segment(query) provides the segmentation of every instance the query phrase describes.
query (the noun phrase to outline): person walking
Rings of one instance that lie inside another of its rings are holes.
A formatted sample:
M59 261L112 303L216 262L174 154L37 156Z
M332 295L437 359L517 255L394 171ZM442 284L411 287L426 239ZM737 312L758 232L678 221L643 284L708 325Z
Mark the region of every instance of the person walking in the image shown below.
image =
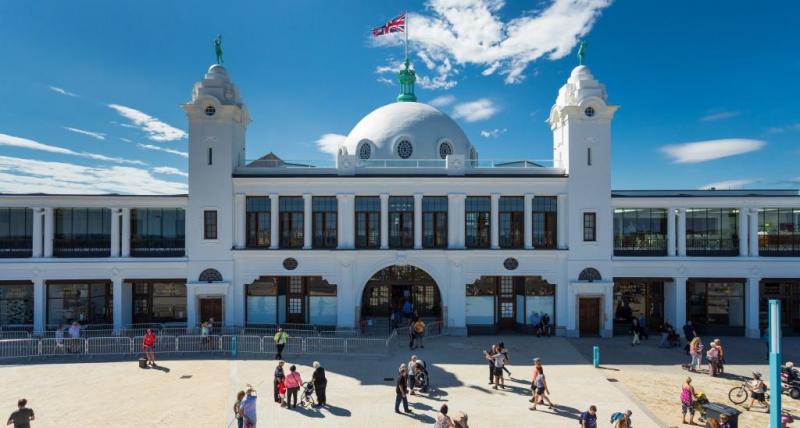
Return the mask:
M242 416L244 428L256 428L257 416L257 397L255 388L248 384L245 390L245 396L240 405L240 413Z
M504 344L504 342L500 342L499 345L505 358L504 357L504 362L503 369L508 375L510 381L511 378L511 373L509 369L508 368L509 360L508 355L508 351Z
M581 413L579 417L579 423L581 428L597 428L597 414L596 416L597 409L595 405L591 405L587 411Z
M410 323L411 321L412 316L413 312L413 305L410 300L405 300L405 301L402 306L402 314L405 322Z
M717 371L719 355L719 351L714 341L711 341L709 347L709 349L706 354L707 361L708 365L708 369L710 376L714 377L717 375Z
M751 393L751 398L749 404L744 408L749 412L754 404L757 400L763 407L768 408L765 398L766 389L766 385L763 380L761 373L757 372L752 372L752 379L750 382L752 386Z
M451 428L455 426L454 421L447 415L448 411L448 407L447 404L442 404L439 411L436 416L433 428Z
M489 384L494 384L494 375L495 371L494 360L490 357L496 353L496 345L492 344L488 350L484 351L484 357L487 361L489 365Z
M689 353L691 357L691 363L690 361L689 371L696 372L699 370L702 361L702 353L703 347L700 337L695 336L689 344Z
M411 409L409 408L407 399L408 391L406 384L407 369L405 365L401 364L399 368L398 376L395 380L396 390L396 397L394 409L396 413L400 413L399 407L402 402L405 413L412 413Z
M717 368L717 373L724 373L725 355L724 349L719 338L715 338L714 343L718 351Z
M533 404L529 409L535 411L537 404L547 401L549 408L553 409L553 404L548 396L549 392L545 376L543 372L543 368L539 367L538 374L535 379L534 383L535 389L535 398Z
M531 387L532 397L528 402L534 403L536 399L536 392L537 390L536 385L536 381L539 374L543 369L542 368L541 359L537 357L533 359L534 366L532 378L531 383Z
M414 336L416 339L417 347L424 348L423 338L425 333L425 323L421 318L417 318L414 324Z
M152 329L147 329L142 342L142 350L144 353L147 360L146 365L152 365L152 368L156 366L154 354L156 340L156 336Z
M693 405L694 403L695 392L693 386L691 385L692 381L692 377L687 377L682 385L680 397L682 414L682 422L685 424L694 425L694 418L695 410ZM686 418L688 412L690 421L686 422Z
M320 362L314 361L311 366L315 369L312 375L312 381L316 395L318 404L316 405L319 407L325 406L327 402L326 397L326 393L327 381L324 368L320 366Z
M610 421L613 425L613 428L631 428L632 426L631 418L632 412L631 410L627 410L624 412L617 412L611 415Z
M79 341L81 333L81 326L78 321L74 321L71 325L68 330L68 334L70 339L69 342L70 346L69 347L71 352L75 353L79 352L80 348Z
M415 349L415 341L416 337L415 326L415 322L411 321L410 320L408 325L409 345L409 349L411 350Z
M408 362L407 369L408 391L410 395L416 395L414 389L416 381L416 369L418 365L422 365L424 368L424 362L420 359L418 359L416 355L412 355L411 360Z
M503 375L503 370L505 357L503 353L502 354L503 349L498 345L495 349L495 353L489 357L492 358L494 366L494 377L495 381L493 389L497 390L499 386L505 389Z
M30 428L30 422L36 419L35 418L34 411L31 409L26 407L27 405L27 400L24 398L18 400L18 409L11 414L7 422L7 425L12 425L13 423L14 428Z
M244 420L242 414L242 403L246 395L245 391L242 390L237 393L236 400L233 406L233 410L235 418L237 422L237 428L243 428L244 424Z
M282 398L281 400L279 389L279 385L285 380L285 375L283 367L285 362L281 360L278 363L274 371L274 378L273 382L274 388L273 387L274 395L274 401L277 403L282 403Z
M640 344L641 328L641 327L637 318L633 317L632 320L631 332L633 337L632 341L631 346L634 346Z
M275 359L278 360L282 360L282 353L284 348L288 341L288 335L283 331L281 327L278 327L276 334L274 336L274 341L276 350L276 354Z
M209 336L210 332L210 329L207 322L202 322L201 325L200 333L201 337L201 343L205 348L209 348L210 346L210 340Z
M297 366L293 365L289 368L290 372L285 378L285 382L287 390L287 398L286 400L289 408L296 408L297 402L297 396L299 389L303 382L299 372L296 371L296 367Z

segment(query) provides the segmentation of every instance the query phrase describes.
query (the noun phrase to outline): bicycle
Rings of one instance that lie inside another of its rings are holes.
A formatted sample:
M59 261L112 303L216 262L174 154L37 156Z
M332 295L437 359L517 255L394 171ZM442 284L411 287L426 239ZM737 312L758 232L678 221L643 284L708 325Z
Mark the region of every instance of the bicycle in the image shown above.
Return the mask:
M749 379L742 381L742 384L731 389L728 394L729 400L735 404L740 405L744 403L749 398L752 391L752 387ZM768 404L769 397L769 393L765 391L765 400L764 402Z

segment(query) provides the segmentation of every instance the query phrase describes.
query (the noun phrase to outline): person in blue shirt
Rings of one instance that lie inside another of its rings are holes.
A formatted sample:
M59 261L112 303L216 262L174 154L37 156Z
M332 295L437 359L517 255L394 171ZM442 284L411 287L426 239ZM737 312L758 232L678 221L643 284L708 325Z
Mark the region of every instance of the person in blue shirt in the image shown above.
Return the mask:
M256 416L256 401L257 399L256 390L248 383L245 391L246 395L240 406L240 412L246 428L256 428L257 417Z
M597 409L595 405L591 405L588 411L581 413L579 420L581 428L597 428L597 414L596 416Z
M402 311L403 313L403 317L407 320L411 318L413 311L413 304L408 300L407 299L403 305Z

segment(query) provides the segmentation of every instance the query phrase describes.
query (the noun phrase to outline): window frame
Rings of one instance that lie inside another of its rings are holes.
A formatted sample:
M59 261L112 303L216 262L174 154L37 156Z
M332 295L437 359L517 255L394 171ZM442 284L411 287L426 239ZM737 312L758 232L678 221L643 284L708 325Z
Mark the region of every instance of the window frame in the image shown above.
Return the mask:
M334 196L312 196L312 248L329 249L335 249L338 245L338 199Z
M253 249L264 248L270 248L272 243L271 216L271 199L267 196L246 196L245 229L245 247Z
M449 201L447 196L423 196L422 201L422 249L440 249L448 247L448 229Z
M499 201L498 222L499 247L505 249L522 249L524 246L524 196L501 196Z
M203 209L203 239L207 241L214 241L218 239L218 214L216 209Z
M587 212L583 212L583 242L596 242L597 240L596 232L597 228L597 213L593 211L589 211Z
M491 248L491 196L467 196L465 200L464 220L465 224L465 248L472 249L487 249ZM470 237L470 222L474 223L474 236ZM477 207L479 203L482 207ZM471 215L474 219L470 220Z
M304 247L304 226L305 202L303 196L279 196L279 248L284 249L300 249Z
M354 221L354 246L358 249L379 249L381 246L381 205L379 196L355 196ZM363 229L363 236L360 235Z
M556 249L558 244L558 205L557 196L534 196L532 203L532 214L531 218L532 238L532 244L535 249ZM537 230L537 226L541 226L539 230Z
M394 249L410 249L414 247L414 207L415 202L413 196L390 196L388 202L389 238L388 240L389 248Z

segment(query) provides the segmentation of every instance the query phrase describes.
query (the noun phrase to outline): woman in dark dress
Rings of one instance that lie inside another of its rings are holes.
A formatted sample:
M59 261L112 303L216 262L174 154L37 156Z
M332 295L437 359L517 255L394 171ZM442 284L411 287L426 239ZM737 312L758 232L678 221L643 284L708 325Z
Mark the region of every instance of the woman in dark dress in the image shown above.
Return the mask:
M312 375L312 380L318 403L318 406L323 406L327 404L326 396L326 392L327 380L325 374L325 370L320 365L318 361L313 361L312 367L315 369Z

